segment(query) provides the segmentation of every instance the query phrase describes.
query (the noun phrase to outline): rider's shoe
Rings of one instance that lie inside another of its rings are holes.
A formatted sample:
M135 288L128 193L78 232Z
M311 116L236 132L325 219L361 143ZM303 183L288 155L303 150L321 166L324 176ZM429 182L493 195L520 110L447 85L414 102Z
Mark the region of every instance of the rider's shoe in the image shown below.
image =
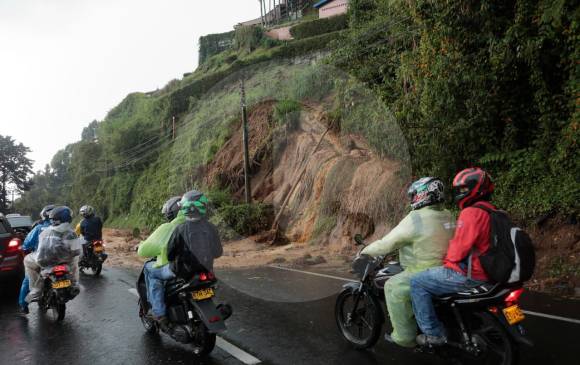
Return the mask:
M384 337L385 341L391 344L396 344L392 337L389 333L385 333Z
M161 330L166 333L171 334L172 330L171 324L170 323L166 316L161 316L159 317L155 317L155 319L157 322Z
M417 343L421 346L442 346L446 344L447 342L447 337L431 336L423 334L419 334L416 339Z
M23 305L19 306L19 313L27 315L28 313L29 315L29 309L27 305Z

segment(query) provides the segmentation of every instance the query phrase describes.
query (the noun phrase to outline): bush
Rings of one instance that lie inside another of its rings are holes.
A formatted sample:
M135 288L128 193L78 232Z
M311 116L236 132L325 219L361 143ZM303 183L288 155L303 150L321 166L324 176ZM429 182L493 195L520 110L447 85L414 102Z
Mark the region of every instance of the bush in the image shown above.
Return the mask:
M215 34L210 34L199 38L199 65L203 64L206 60L213 56L226 50L232 48L234 41L235 31L230 31L230 32Z
M273 220L274 212L272 205L261 204L250 204L230 205L224 206L217 210L217 215L224 221L226 225L230 227L236 232L241 235L251 235L270 228L270 227Z
M236 49L244 51L251 52L260 46L263 38L263 29L258 26L242 26L235 30L235 43Z
M295 130L299 123L301 107L301 104L293 100L281 100L275 105L273 113L274 119L276 122L287 127L288 130Z
M290 28L290 32L293 37L298 40L336 31L347 28L348 24L348 19L346 14L342 15L310 21L302 22L295 26Z

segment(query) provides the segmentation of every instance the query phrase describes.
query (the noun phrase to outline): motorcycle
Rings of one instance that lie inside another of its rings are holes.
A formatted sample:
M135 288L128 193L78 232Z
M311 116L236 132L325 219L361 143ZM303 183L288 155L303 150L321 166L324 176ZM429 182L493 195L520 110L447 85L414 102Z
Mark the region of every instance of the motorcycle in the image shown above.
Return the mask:
M60 264L53 267L43 270L42 274L44 278L44 283L42 292L38 302L38 305L41 312L49 314L52 320L57 321L63 321L66 311L66 303L71 300L79 294L79 289L72 285L72 276L68 264Z
M433 354L446 358L464 360L470 363L501 365L516 364L520 345L533 346L532 342L526 337L522 322L525 317L517 302L524 290L520 284L515 285L485 284L467 291L433 298L438 317L445 327L448 335L448 342L442 347L418 347L417 351ZM387 316L383 285L393 276L404 270L397 261L388 261L386 257L371 258L359 254L365 246L361 235L355 235L356 244L362 246L353 263L353 272L360 277L359 281L346 284L336 300L335 309L335 318L339 329L344 339L357 349L366 349L375 345L380 336Z
M84 245L83 250L83 255L79 262L79 270L83 271L83 273L85 269L91 269L94 275L96 276L100 275L102 268L103 263L107 258L108 256L105 252L104 244L102 240L94 240Z
M167 308L167 315L171 330L167 333L175 340L184 344L192 344L194 355L205 356L212 352L215 346L217 334L226 330L225 322L232 314L232 309L230 305L226 304L215 305L213 301L218 280L212 272L195 273L191 279L175 278L166 282L165 287L165 301ZM142 271L137 282L139 298L139 316L146 331L151 334L157 334L160 328L158 323L149 313L150 305L147 299L147 292L145 283L144 272Z

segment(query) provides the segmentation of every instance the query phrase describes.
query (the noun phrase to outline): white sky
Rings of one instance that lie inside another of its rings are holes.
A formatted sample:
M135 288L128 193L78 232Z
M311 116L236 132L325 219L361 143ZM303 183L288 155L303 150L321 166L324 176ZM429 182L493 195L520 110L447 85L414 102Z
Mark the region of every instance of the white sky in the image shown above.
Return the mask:
M9 135L32 149L29 158L35 160L34 169L41 169L57 151L68 144L79 140L83 128L95 119L100 120L130 92L152 90L163 87L170 79L181 78L183 73L193 71L197 65L198 38L203 35L232 30L234 24L259 17L258 0L224 0L220 1L182 0L0 0L0 135Z

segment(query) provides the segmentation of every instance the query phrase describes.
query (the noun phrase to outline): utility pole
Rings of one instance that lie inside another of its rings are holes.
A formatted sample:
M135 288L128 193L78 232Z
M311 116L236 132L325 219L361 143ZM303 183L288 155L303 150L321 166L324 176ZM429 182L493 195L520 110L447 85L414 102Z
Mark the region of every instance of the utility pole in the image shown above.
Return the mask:
M172 140L176 139L175 138L175 116L173 116L172 119Z
M244 178L245 200L246 204L251 204L251 184L250 180L249 147L248 124L247 118L246 101L245 88L243 76L242 75L241 82L241 96L242 118L243 145L244 163Z

